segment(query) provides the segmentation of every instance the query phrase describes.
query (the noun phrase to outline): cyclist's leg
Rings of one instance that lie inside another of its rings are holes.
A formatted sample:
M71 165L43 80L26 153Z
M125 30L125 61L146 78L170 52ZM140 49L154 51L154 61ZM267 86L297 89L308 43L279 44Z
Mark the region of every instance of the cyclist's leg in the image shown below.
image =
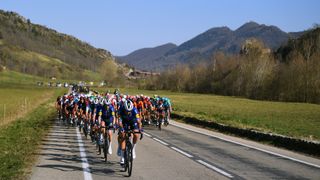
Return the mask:
M120 164L124 164L124 158L125 144L126 146L125 141L125 131L127 126L125 125L127 124L122 124L121 119L119 122L119 142L121 150L120 151Z
M112 154L112 127L113 129L112 125L112 121L111 123L109 119L109 122L106 123L107 129L106 128L107 132L105 133L108 133L109 146L108 150L108 154Z
M137 144L138 138L139 140L139 135L138 133L134 133L133 136L133 152L132 150L133 155L133 159L137 158L136 157L135 149ZM132 125L134 132L139 132L139 130L140 130L142 126L141 124L141 120L135 120L133 123L133 127Z

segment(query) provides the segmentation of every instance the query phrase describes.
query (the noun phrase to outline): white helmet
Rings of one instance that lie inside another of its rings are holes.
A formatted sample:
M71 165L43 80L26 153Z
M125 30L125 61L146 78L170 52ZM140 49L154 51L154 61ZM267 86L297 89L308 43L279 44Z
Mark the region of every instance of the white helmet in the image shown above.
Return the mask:
M124 102L124 106L126 110L127 112L128 110L128 112L132 110L134 106L133 107L133 102L129 100L127 100Z
M112 104L111 103L110 99L104 99L104 104L108 105Z
M104 105L104 99L102 98L101 97L99 101L100 105Z
M96 104L96 106L99 102L98 98L95 98L94 100L94 104Z

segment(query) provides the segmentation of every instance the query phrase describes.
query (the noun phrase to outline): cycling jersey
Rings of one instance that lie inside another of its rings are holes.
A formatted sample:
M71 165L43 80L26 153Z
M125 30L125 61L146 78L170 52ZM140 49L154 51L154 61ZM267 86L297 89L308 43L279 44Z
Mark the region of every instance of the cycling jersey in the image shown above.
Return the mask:
M122 123L123 127L124 128L119 130L122 131L135 130L139 130L138 122L140 119L140 117L138 111L135 107L129 112L126 112L125 108L122 105L119 110L119 122Z
M144 105L147 110L151 110L152 106L152 103L150 101L146 100L144 101Z
M102 114L103 106L99 104L97 104L96 107L96 112L95 110L96 116L97 119L99 115L100 117Z
M115 112L114 107L111 105L104 105L102 109L102 113L101 118L106 124L108 126L112 126L113 120L114 120Z
M89 112L93 113L95 108L96 108L96 105L93 103L91 103L89 107Z
M164 105L162 104L157 104L156 108L159 113L163 113L164 109Z
M169 101L169 99L165 99L167 100L164 100L163 104L166 110L167 109L171 107L170 99Z
M139 111L140 112L144 110L144 105L143 101L138 101L137 106L137 108Z
M83 102L79 101L78 103L78 107L79 111L81 108L84 113L86 110L86 105L85 101Z

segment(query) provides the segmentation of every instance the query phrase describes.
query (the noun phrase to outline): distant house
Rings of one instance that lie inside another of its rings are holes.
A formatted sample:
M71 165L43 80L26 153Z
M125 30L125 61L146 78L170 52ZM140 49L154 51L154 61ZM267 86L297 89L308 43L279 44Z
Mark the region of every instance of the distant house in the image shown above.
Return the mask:
M56 77L53 76L49 78L52 80L56 80Z

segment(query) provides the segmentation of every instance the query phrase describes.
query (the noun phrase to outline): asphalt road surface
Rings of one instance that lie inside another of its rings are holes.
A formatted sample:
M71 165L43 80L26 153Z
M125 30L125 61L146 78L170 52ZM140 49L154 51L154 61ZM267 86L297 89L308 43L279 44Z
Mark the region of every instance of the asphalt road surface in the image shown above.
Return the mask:
M39 153L39 157L38 161L34 167L30 178L38 180L49 179L84 179L88 180L95 179L156 179L182 179L180 180L193 179L199 180L206 179L315 179L320 180L320 160L318 159L250 141L202 129L176 122L172 122L168 127L163 127L161 132L154 127L145 127L145 136L138 144L136 148L137 157L133 163L133 172L130 178L126 177L126 172L122 172L122 168L119 163L119 157L116 155L117 143L114 135L112 147L113 153L109 158L107 163L103 162L102 155L97 155L96 148L94 144L75 128L66 128L62 121L56 120L56 121L47 137L43 139L43 144Z

